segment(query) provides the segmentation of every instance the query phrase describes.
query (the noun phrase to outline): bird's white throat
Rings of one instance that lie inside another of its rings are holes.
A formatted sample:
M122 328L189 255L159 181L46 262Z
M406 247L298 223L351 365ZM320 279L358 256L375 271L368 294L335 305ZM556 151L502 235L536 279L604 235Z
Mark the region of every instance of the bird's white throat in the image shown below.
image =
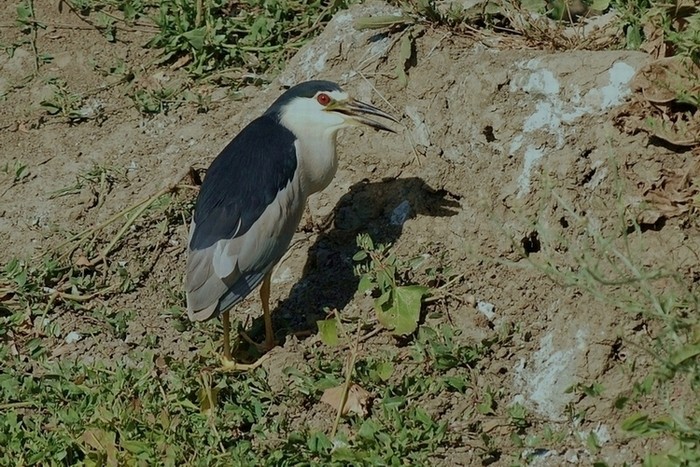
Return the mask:
M295 144L301 177L300 179L302 191L308 196L324 189L330 184L337 170L338 162L336 151L336 137L337 129L331 134L325 134L317 138L312 138L303 143L297 139Z

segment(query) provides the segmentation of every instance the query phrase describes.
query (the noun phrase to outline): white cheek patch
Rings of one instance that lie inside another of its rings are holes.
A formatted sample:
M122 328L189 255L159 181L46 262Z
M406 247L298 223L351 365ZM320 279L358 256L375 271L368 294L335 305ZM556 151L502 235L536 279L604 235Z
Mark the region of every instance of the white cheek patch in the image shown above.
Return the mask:
M311 98L299 98L284 107L282 111L281 122L285 127L289 129L298 137L317 137L318 133L330 128L339 129L346 125L346 118L336 112L329 112L324 110L324 106L319 103L315 97ZM343 100L348 98L347 93L335 91L329 92L323 91L333 99Z

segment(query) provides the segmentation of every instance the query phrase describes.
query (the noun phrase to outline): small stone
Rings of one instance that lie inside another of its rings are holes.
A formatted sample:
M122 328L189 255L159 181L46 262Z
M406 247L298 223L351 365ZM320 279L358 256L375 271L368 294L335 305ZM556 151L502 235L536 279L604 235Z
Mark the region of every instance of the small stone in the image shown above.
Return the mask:
M489 302L479 301L476 306L477 310L485 316L489 321L493 321L495 317L495 306Z
M72 344L77 342L81 340L82 339L82 335L76 331L72 331L64 339L67 344Z

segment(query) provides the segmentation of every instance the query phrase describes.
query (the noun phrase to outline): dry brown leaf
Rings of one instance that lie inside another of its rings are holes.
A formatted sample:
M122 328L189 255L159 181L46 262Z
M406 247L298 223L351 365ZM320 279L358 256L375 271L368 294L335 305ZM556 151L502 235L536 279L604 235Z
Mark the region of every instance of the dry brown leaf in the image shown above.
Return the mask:
M185 66L190 62L192 58L191 55L188 54L181 57L173 63L170 67L171 70L177 70Z
M641 214L637 221L645 223L654 223L662 217L666 218L677 217L689 212L694 206L694 201L700 193L700 161L697 161L689 167L673 170L663 170L659 179L648 183L643 189L644 199L652 209Z
M676 146L689 147L700 145L700 110L692 105L681 106L677 105L683 103L681 96L700 96L700 67L690 60L680 57L673 57L656 60L648 64L638 71L633 81L633 87L639 94L618 116L617 123L624 131L635 133L641 130L659 139Z
M349 389L347 399L341 412L342 415L346 415L351 412L356 414L362 417L366 417L368 413L368 406L371 394L359 385L353 383ZM342 385L325 390L320 400L336 409L340 406L343 396L345 385Z
M655 58L661 58L666 56L666 47L664 31L663 27L660 21L649 21L643 26L643 30L645 39L642 43L639 48L643 51Z
M74 263L75 268L76 267L92 267L93 263L84 255L82 254L77 257L77 258Z
M656 60L642 67L635 76L632 83L633 88L641 91L647 101L658 104L665 104L675 101L681 91L692 93L700 92L700 68L689 59L685 57L675 56Z

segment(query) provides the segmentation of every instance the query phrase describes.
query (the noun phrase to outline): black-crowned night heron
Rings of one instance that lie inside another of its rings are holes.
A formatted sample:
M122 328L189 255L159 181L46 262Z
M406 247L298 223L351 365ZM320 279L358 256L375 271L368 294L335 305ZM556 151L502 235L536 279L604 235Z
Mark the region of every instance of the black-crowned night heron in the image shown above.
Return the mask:
M397 122L395 118L370 105L353 99L336 84L328 81L310 81L292 87L279 97L264 114L245 127L214 160L208 170L197 199L190 231L186 280L185 284L188 314L191 320L202 321L222 314L224 340L223 359L225 368L243 370L258 366L237 364L231 359L229 310L241 301L262 282L260 290L266 334L263 349L268 350L275 345L269 306L271 272L286 252L303 214L307 199L310 195L323 189L330 183L337 170L336 137L338 130L360 123L381 130L394 131L369 117L378 116Z

